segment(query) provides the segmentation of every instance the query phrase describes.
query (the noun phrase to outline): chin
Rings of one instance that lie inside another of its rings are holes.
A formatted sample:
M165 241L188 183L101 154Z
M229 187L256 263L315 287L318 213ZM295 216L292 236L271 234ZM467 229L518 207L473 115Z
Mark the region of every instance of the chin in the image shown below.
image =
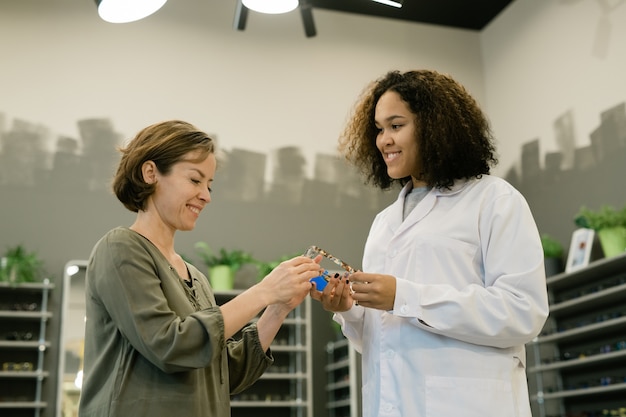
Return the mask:
M193 224L189 225L185 225L181 226L180 231L190 231L194 229L196 225L194 222Z
M396 180L398 180L407 177L408 175L399 174L396 172L389 170L388 171L388 176L393 179Z

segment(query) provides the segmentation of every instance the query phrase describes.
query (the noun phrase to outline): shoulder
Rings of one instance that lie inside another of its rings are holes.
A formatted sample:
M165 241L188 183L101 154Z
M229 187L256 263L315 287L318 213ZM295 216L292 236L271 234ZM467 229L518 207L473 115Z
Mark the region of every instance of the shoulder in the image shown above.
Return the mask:
M526 206L528 205L523 195L512 185L502 178L490 175L484 175L479 178L474 178L467 180L458 180L450 190L437 190L438 196L455 201L468 207L476 207L482 209L490 207L496 207L513 209Z
M521 197L521 193L507 181L499 177L491 175L483 175L482 177L460 182L454 185L458 186L461 192L465 192L473 194L480 194L486 197L496 198L506 196L510 196Z
M134 254L139 250L144 252L150 250L151 243L141 235L126 227L117 227L105 233L96 244L92 253L112 252L120 256L125 257Z

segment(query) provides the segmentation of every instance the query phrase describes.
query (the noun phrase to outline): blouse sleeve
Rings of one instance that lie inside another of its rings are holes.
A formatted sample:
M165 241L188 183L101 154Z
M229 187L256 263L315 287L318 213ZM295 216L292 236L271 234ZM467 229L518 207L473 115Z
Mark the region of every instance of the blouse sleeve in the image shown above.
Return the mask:
M266 352L263 351L259 338L256 324L252 324L243 329L241 338L236 340L230 338L227 343L229 370L230 388L232 394L236 394L251 386L254 382L258 380L262 375L274 361L270 349Z
M159 275L165 273L143 242L134 240L121 233L109 233L94 248L88 272L88 284L91 288L86 295L92 298L92 302L101 306L107 313L119 331L133 347L156 366L165 372L177 372L209 366L220 355L225 343L223 335L223 319L220 309L216 306L186 315L177 314L176 308L190 308L189 303L174 291L163 284Z

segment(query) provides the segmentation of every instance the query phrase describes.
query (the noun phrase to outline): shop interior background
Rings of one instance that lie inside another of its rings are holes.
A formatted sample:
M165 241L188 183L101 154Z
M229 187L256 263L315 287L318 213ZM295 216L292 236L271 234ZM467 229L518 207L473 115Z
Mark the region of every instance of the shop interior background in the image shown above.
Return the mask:
M114 149L148 124L171 118L183 119L216 136L225 165L216 175L213 202L205 209L194 231L177 235L177 249L201 265L192 246L201 239L216 248L243 249L266 261L319 245L359 268L362 248L374 215L395 198L395 191L383 194L363 185L360 177L337 158L336 139L358 94L368 82L391 69L430 68L449 73L469 88L488 114L498 141L500 164L493 173L511 181L527 197L542 232L553 234L567 247L575 226L572 219L582 204L596 209L604 203L622 207L626 202L622 184L626 165L626 48L626 8L623 1L516 0L481 33L314 9L318 36L305 38L298 13L276 16L250 15L245 32L232 29L234 3L196 0L170 1L153 17L131 24L115 25L99 20L93 2L69 0L8 0L0 6L0 250L20 244L42 256L48 275L60 285L63 266L69 259L86 259L96 241L111 227L130 224L134 216L116 201L108 186L118 156Z

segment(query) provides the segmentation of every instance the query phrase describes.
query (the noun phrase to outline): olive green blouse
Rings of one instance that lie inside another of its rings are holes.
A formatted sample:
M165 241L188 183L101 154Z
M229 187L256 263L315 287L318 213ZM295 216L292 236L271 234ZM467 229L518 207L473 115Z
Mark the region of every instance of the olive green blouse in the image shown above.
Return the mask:
M87 267L85 349L84 354L84 378L79 409L79 417L157 417L161 416L208 417L230 417L230 395L240 392L256 381L273 362L270 350L263 352L255 324L244 328L241 340L225 340L223 317L205 276L191 264L187 265L194 287L189 288L157 248L147 239L128 228L118 227L107 233L94 247Z

